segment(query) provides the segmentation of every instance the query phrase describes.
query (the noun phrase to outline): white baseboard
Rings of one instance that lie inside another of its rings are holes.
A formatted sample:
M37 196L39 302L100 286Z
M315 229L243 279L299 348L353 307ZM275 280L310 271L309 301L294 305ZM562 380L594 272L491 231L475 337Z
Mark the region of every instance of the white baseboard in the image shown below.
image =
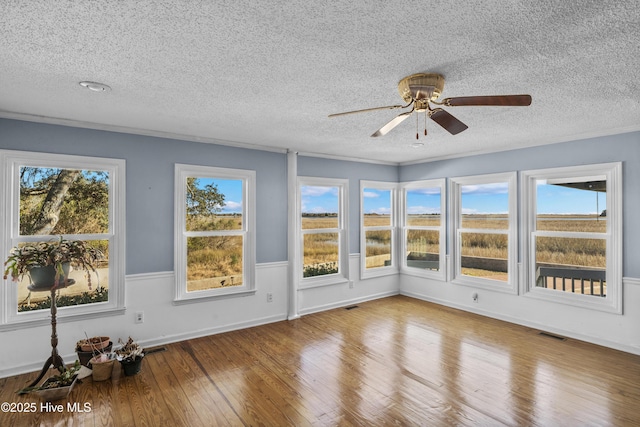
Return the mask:
M413 292L401 291L400 294L413 298L460 310L503 321L514 324L531 328L582 341L614 349L626 352L633 354L640 355L640 347L629 346L599 338L544 325L514 317L501 314L480 309L466 305L458 304L448 301L430 297Z
M392 291L384 292L376 294L368 295L363 297L355 298L347 300L342 300L334 303L316 306L307 308L300 311L299 315L306 315L310 314L329 310L337 308L340 308L355 304L387 297L397 295L400 293L396 290Z

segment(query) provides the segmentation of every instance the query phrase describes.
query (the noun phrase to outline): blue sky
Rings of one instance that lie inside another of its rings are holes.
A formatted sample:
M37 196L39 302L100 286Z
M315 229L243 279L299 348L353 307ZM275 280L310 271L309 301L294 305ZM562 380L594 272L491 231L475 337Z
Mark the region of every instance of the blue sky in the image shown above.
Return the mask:
M370 214L390 214L391 210L391 190L385 190L365 188L363 196L363 208L365 213Z
M425 188L421 189L411 189L407 190L406 198L407 202L407 214L411 215L414 214L440 214L440 188Z
M317 186L301 186L301 205L303 213L338 213L339 205L339 192L337 187Z
M537 187L538 196L537 201L539 214L591 214L602 212L606 207L606 194L554 185L540 183ZM507 188L506 183L471 185L462 185L462 211L467 214L506 213L508 207ZM338 213L338 191L337 187L313 186L301 187L302 211L306 213ZM428 214L439 213L440 197L439 188L427 188L425 189L411 189L407 191L408 214ZM242 213L242 180L200 178L199 182L201 186L214 182L225 197L226 205L221 212L228 213ZM364 213L388 214L390 210L390 190L366 188L363 199Z
M606 207L606 194L598 192L547 184L540 181L537 186L537 214L593 214L602 212ZM469 214L506 213L508 209L507 183L490 184L462 186L462 208L463 214Z
M544 184L540 183L537 187L537 193L538 214L566 214L570 213L577 214L590 214L601 213L606 207L606 193L577 189L555 185Z
M220 213L242 213L242 180L226 179L199 178L198 179L198 187L202 188L208 184L215 184L217 187L219 192L225 195L225 205Z
M554 185L539 183L537 190L538 214L593 214L602 212L606 207L606 194ZM508 209L507 183L496 183L494 184L470 185L462 185L462 209L464 214L471 214L506 213ZM409 214L428 214L439 213L440 197L439 188L426 188L424 189L411 189L407 191L407 209ZM380 190L365 188L363 204L365 213L388 213L390 209L389 190Z

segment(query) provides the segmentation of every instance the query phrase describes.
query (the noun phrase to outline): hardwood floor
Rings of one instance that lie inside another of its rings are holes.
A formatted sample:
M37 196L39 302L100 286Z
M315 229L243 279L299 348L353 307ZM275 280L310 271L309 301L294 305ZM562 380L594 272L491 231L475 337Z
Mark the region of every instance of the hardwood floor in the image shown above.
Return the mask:
M294 321L286 321L163 346L167 349L146 355L141 374L126 378L117 365L111 380L94 383L89 377L76 386L67 400L58 401L65 407L61 413L50 413L40 410L40 402L34 395L18 396L13 392L35 377L35 373L0 379L0 402L36 403L38 408L34 413L0 413L0 426L261 426L384 426L388 425L449 426L640 426L640 357L570 339L562 341L527 328L399 296L363 303L352 309L338 309L306 316ZM90 412L68 411L66 402L90 405Z

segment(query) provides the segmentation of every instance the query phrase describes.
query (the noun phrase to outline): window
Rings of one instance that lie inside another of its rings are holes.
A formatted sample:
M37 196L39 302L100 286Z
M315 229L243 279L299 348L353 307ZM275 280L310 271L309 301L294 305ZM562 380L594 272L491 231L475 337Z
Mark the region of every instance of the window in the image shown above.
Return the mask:
M481 286L500 291L517 293L517 257L516 228L517 220L515 187L516 181L516 173L504 173L451 179L453 223L453 236L455 257L453 271L454 283L476 286Z
M395 210L396 202L396 192L397 184L381 182L361 181L360 185L361 203L361 241L360 245L361 257L361 278L380 276L380 275L397 273L396 244L395 228L396 218ZM364 249L364 257L362 254Z
M347 180L321 178L299 177L298 181L301 241L302 281L303 287L336 283L348 279L348 256L347 235L345 226L346 216Z
M250 171L200 166L178 165L176 169L176 251L175 259L176 271L176 301L191 301L204 298L213 298L224 295L254 293L255 246L254 242L255 228L255 171Z
M443 214L445 203L444 179L411 182L402 185L402 199L403 213L402 218L403 240L402 245L403 249L402 272L409 274L429 277L446 280L445 255L446 251L445 236L445 220Z
M527 295L560 302L612 311L621 312L621 164L604 164L522 172L523 213L526 240L523 249L527 278L525 289Z
M88 281L84 270L71 270L70 277L75 281L72 285L57 291L58 317L95 316L95 313L124 311L124 184L125 162L121 160L49 154L5 151L0 153L3 169L4 239L2 254L4 260L12 248L20 245L60 239L82 240L103 253L104 257ZM31 286L31 278L27 276L14 286L7 286L6 298L3 302L6 315L3 324L47 323L50 315L50 291L43 292Z

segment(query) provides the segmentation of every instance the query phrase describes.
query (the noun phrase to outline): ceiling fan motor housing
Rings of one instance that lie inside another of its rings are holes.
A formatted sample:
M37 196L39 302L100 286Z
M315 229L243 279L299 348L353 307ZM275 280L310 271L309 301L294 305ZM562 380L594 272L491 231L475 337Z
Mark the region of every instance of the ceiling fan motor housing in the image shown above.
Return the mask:
M405 102L409 103L415 101L415 109L419 111L427 108L428 102L438 99L443 91L445 80L442 75L435 73L418 73L403 78L398 84L398 91Z

